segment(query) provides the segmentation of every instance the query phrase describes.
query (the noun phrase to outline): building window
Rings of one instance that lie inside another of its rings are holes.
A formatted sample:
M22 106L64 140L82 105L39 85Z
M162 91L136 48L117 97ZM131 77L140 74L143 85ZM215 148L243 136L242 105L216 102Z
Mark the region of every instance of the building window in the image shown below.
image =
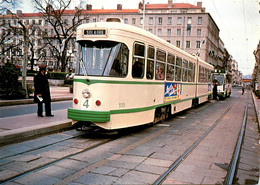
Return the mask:
M140 17L140 25L143 25L143 17Z
M191 29L187 29L187 36L191 36Z
M158 29L158 36L162 36L162 29Z
M44 29L44 35L48 35L48 29ZM45 43L46 43L46 42L45 41Z
M163 21L162 17L159 17L158 20L158 24L161 25Z
M200 48L200 41L196 41L196 48Z
M93 18L93 22L96 22L96 18Z
M198 24L201 25L202 23L202 17L198 17Z
M191 24L192 22L192 17L188 17L187 24Z
M38 39L37 42L38 42L38 46L41 46L42 45L41 40L42 39Z
M153 33L153 30L151 29L148 30L150 31L148 32Z
M86 19L86 23L89 23L89 19Z
M171 36L171 29L167 29L167 35L170 36Z
M177 36L181 36L181 29L177 29Z
M178 17L177 20L177 25L181 25L182 23L182 17Z
M29 20L26 20L26 24L29 25Z
M171 25L172 23L172 17L168 17L168 25Z
M176 47L179 47L180 49L180 41L176 41Z
M126 24L128 24L128 19L126 17L124 20L125 25Z
M38 36L41 36L42 34L42 30L40 29L36 30L38 31Z
M149 25L153 25L153 17L149 17Z
M186 48L190 48L190 41L186 41Z
M197 36L201 36L201 29L197 29Z
M134 18L132 18L132 24L135 25L136 23L136 19Z

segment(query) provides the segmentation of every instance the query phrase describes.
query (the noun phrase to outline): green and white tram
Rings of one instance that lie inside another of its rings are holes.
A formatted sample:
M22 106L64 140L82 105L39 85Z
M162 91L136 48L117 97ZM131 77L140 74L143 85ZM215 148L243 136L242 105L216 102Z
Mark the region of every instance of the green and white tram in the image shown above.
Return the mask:
M212 93L211 73L213 66L185 52L151 33L137 27L118 22L98 22L80 25L77 30L78 56L74 80L74 84L73 107L68 109L68 118L73 120L73 124L84 125L94 124L105 129L118 129L156 122L164 119L170 115L207 101Z

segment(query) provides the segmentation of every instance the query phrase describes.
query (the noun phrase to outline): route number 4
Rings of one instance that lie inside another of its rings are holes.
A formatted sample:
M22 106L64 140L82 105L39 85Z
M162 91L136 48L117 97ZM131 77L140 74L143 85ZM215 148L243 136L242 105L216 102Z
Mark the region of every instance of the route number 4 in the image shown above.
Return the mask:
M89 102L88 101L90 100L86 100L83 105L84 106L87 108L89 107Z

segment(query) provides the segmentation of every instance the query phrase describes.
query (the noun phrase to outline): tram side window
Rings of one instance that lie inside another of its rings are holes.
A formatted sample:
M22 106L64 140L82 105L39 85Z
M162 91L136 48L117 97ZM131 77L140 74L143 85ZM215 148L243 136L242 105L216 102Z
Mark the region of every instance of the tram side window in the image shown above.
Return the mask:
M188 76L188 82L194 82L194 74L193 76L194 70L193 72L194 66L193 68L194 64L191 62L189 62Z
M202 68L203 67L199 66L199 80L197 81L201 82L202 80Z
M132 77L135 78L142 78L144 77L144 73L145 57L145 45L141 43L135 43L134 46L134 53L133 60L132 73Z
M211 81L211 72L208 68L207 71L207 81L205 82L210 83Z
M150 46L149 45L148 52L147 67L147 73L146 75L147 79L153 79L154 75L154 65L155 55L155 51L154 47Z
M156 55L156 64L155 79L158 80L164 80L165 78L165 66L166 58L166 54L165 52L161 50L157 50Z
M212 72L213 71L209 70L208 77L208 83L212 83Z
M209 73L208 69L204 68L205 75L203 76L205 76L204 81L206 84L208 81L208 71Z
M182 68L182 59L178 57L176 59L176 66L175 77L175 81L181 81L181 77L183 76L181 76Z
M193 68L193 82L195 82L195 78L196 70L196 65L194 63Z
M204 75L205 77L204 67L200 66L199 67L199 82L205 82L205 78Z
M183 70L182 77L182 81L185 82L187 81L187 78L188 74L187 76L188 70L188 61L187 60L183 60Z
M168 54L167 59L167 67L166 80L172 81L174 80L175 66L175 56L171 54Z

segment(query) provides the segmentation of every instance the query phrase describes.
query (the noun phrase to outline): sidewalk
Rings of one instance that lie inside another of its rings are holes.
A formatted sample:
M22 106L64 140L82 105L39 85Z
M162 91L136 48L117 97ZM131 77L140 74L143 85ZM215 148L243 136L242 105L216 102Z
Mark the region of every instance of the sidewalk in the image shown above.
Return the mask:
M260 99L257 98L253 92L252 91L252 95L255 108L257 118L258 126L258 131L260 131Z
M0 146L3 145L16 142L37 136L56 131L67 128L71 127L71 120L67 119L67 108L62 110L52 111L55 116L53 117L45 117L41 118L37 117L36 113L19 116L8 117L4 118L0 118ZM73 94L69 92L69 87L50 86L50 88L52 101L72 100ZM34 103L32 98L25 100L0 100L0 106L14 105L23 104Z

